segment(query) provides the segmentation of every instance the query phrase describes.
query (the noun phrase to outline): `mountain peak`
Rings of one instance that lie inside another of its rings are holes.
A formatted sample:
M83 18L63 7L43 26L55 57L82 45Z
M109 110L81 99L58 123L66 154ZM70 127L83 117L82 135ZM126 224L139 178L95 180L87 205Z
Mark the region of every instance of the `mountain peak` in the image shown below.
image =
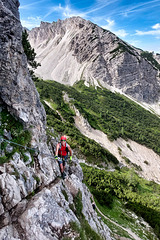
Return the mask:
M159 101L159 79L157 69L141 55L141 51L136 49L120 39L114 34L100 27L95 24L80 17L73 17L63 20L59 20L50 24L48 23L42 23L40 27L32 30L29 34L29 38L32 46L35 50L37 54L37 61L41 63L41 67L36 70L37 74L44 79L54 80L65 84L72 85L78 81L83 80L87 86L92 85L116 90L128 95L139 101L149 103L153 103Z

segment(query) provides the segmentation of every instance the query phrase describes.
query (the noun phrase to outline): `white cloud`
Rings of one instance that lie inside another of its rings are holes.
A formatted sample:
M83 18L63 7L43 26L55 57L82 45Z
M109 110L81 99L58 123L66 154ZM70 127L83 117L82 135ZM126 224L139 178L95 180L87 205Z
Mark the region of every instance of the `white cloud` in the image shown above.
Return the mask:
M158 23L153 26L151 27L154 29L160 29L160 23Z
M62 8L62 15L67 18L75 16L79 16L85 18L86 16L86 14L81 12L75 11L77 10L71 9L68 5L64 8Z
M141 46L141 41L139 40L134 40L136 39L132 40L131 39L130 43L132 46L136 46L137 47Z
M28 28L28 29L32 29L32 28L40 26L40 22L42 21L41 17L36 16L38 17L34 18L36 17L28 17L27 20L23 20L22 18L21 22L22 26Z
M115 21L113 20L108 19L106 20L108 23L108 27L111 28L115 25Z
M109 30L117 35L117 36L121 37L125 37L129 34L123 29L115 30L114 25L115 27L115 21L110 19L108 19L106 20L108 24L103 26L100 26L103 28Z
M146 31L142 31L136 30L136 34L134 35L142 35L140 36L145 35L160 35L160 29L158 30L154 30Z
M136 34L134 35L141 35L139 36L146 35L152 35L156 37L157 38L158 37L159 39L160 35L160 23L158 23L154 25L150 28L154 29L155 30L143 31L136 30Z
M123 29L121 29L117 31L114 31L115 34L120 37L125 37L129 34Z
M59 13L62 17L62 18L67 17L79 16L83 18L87 19L90 14L91 14L93 18L93 13L101 10L105 8L109 5L112 5L113 3L119 1L117 0L109 0L105 2L104 0L97 0L96 2L91 8L87 9L87 8L83 10L78 11L71 7L70 4L66 4L64 7L60 4L56 6L50 7L49 11L48 12L44 17L45 18L49 16L50 15L55 12ZM66 1L66 3L68 2L70 1Z
M19 9L28 9L26 10L30 9L33 5L41 4L39 3L45 2L45 0L42 0L28 4L20 6L22 5L20 5Z
M108 24L101 26L102 28L112 31L114 24L115 26L115 21L114 20L106 19L106 21Z
M139 12L143 12L154 7L158 7L160 4L159 0L153 0L149 1L146 1L142 3L143 2L141 2L137 4L132 4L129 6L128 7L128 8L122 11L121 12L122 15L126 17L130 14L133 13Z
M110 0L106 1L102 0L97 0L95 4L94 4L92 8L90 8L87 12L86 10L86 14L89 14L103 9L110 5L112 5L116 2L118 2L118 0Z
M79 16L85 18L86 16L85 12L79 12L69 7L69 5L67 5L64 7L60 6L62 5L60 4L57 6L51 7L49 11L44 17L45 18L55 12L56 12L62 15L62 18L67 18L75 16Z

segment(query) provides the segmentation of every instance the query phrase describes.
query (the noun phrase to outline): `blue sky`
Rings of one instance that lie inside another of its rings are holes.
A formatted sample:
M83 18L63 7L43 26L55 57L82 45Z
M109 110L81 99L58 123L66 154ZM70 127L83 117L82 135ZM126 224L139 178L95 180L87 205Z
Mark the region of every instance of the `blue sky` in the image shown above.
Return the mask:
M20 0L20 7L19 9L21 22L23 26L29 29L39 26L41 21L47 22L51 22L67 18L74 16L79 16L96 24L104 28L109 30L125 41L134 46L148 51L153 51L156 53L160 53L160 0L152 0L148 1L140 0L79 0L61 0L57 1L53 0Z

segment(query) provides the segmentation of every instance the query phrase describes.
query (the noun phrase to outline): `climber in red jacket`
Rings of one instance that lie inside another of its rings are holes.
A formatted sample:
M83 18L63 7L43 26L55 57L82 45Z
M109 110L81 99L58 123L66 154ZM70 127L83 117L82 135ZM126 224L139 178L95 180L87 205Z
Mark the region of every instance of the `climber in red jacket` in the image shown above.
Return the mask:
M66 136L62 136L60 140L61 140L61 142L57 144L56 149L55 155L55 159L58 161L60 168L62 178L63 178L64 180L66 175L64 171L65 167L65 164L68 158L68 151L70 154L70 161L72 161L72 152L70 147L68 143L67 142Z

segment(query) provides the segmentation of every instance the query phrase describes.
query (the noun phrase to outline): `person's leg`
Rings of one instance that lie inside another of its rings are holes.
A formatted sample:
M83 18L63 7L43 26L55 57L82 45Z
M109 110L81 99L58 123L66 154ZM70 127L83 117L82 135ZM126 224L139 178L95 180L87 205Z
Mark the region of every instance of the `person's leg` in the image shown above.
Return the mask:
M67 160L67 156L66 156L61 159L59 159L58 163L59 161L59 164L60 170L62 178L63 178L64 180L66 175L64 171L65 169L65 164Z
M64 171L64 168L63 163L60 163L59 165L61 173L65 172Z
M68 157L68 155L66 155L63 159L63 168L65 171L65 167ZM64 176L66 176L65 172L64 171Z
M63 160L63 166L65 169L65 165L68 159L68 155L66 155Z
M66 176L65 169L65 162L63 158L63 176L62 176L64 180Z
M65 175L66 176L64 172L64 167L62 162L60 165L59 163L61 173L61 177L64 179L65 179Z
M65 160L63 160L63 172L65 169Z

